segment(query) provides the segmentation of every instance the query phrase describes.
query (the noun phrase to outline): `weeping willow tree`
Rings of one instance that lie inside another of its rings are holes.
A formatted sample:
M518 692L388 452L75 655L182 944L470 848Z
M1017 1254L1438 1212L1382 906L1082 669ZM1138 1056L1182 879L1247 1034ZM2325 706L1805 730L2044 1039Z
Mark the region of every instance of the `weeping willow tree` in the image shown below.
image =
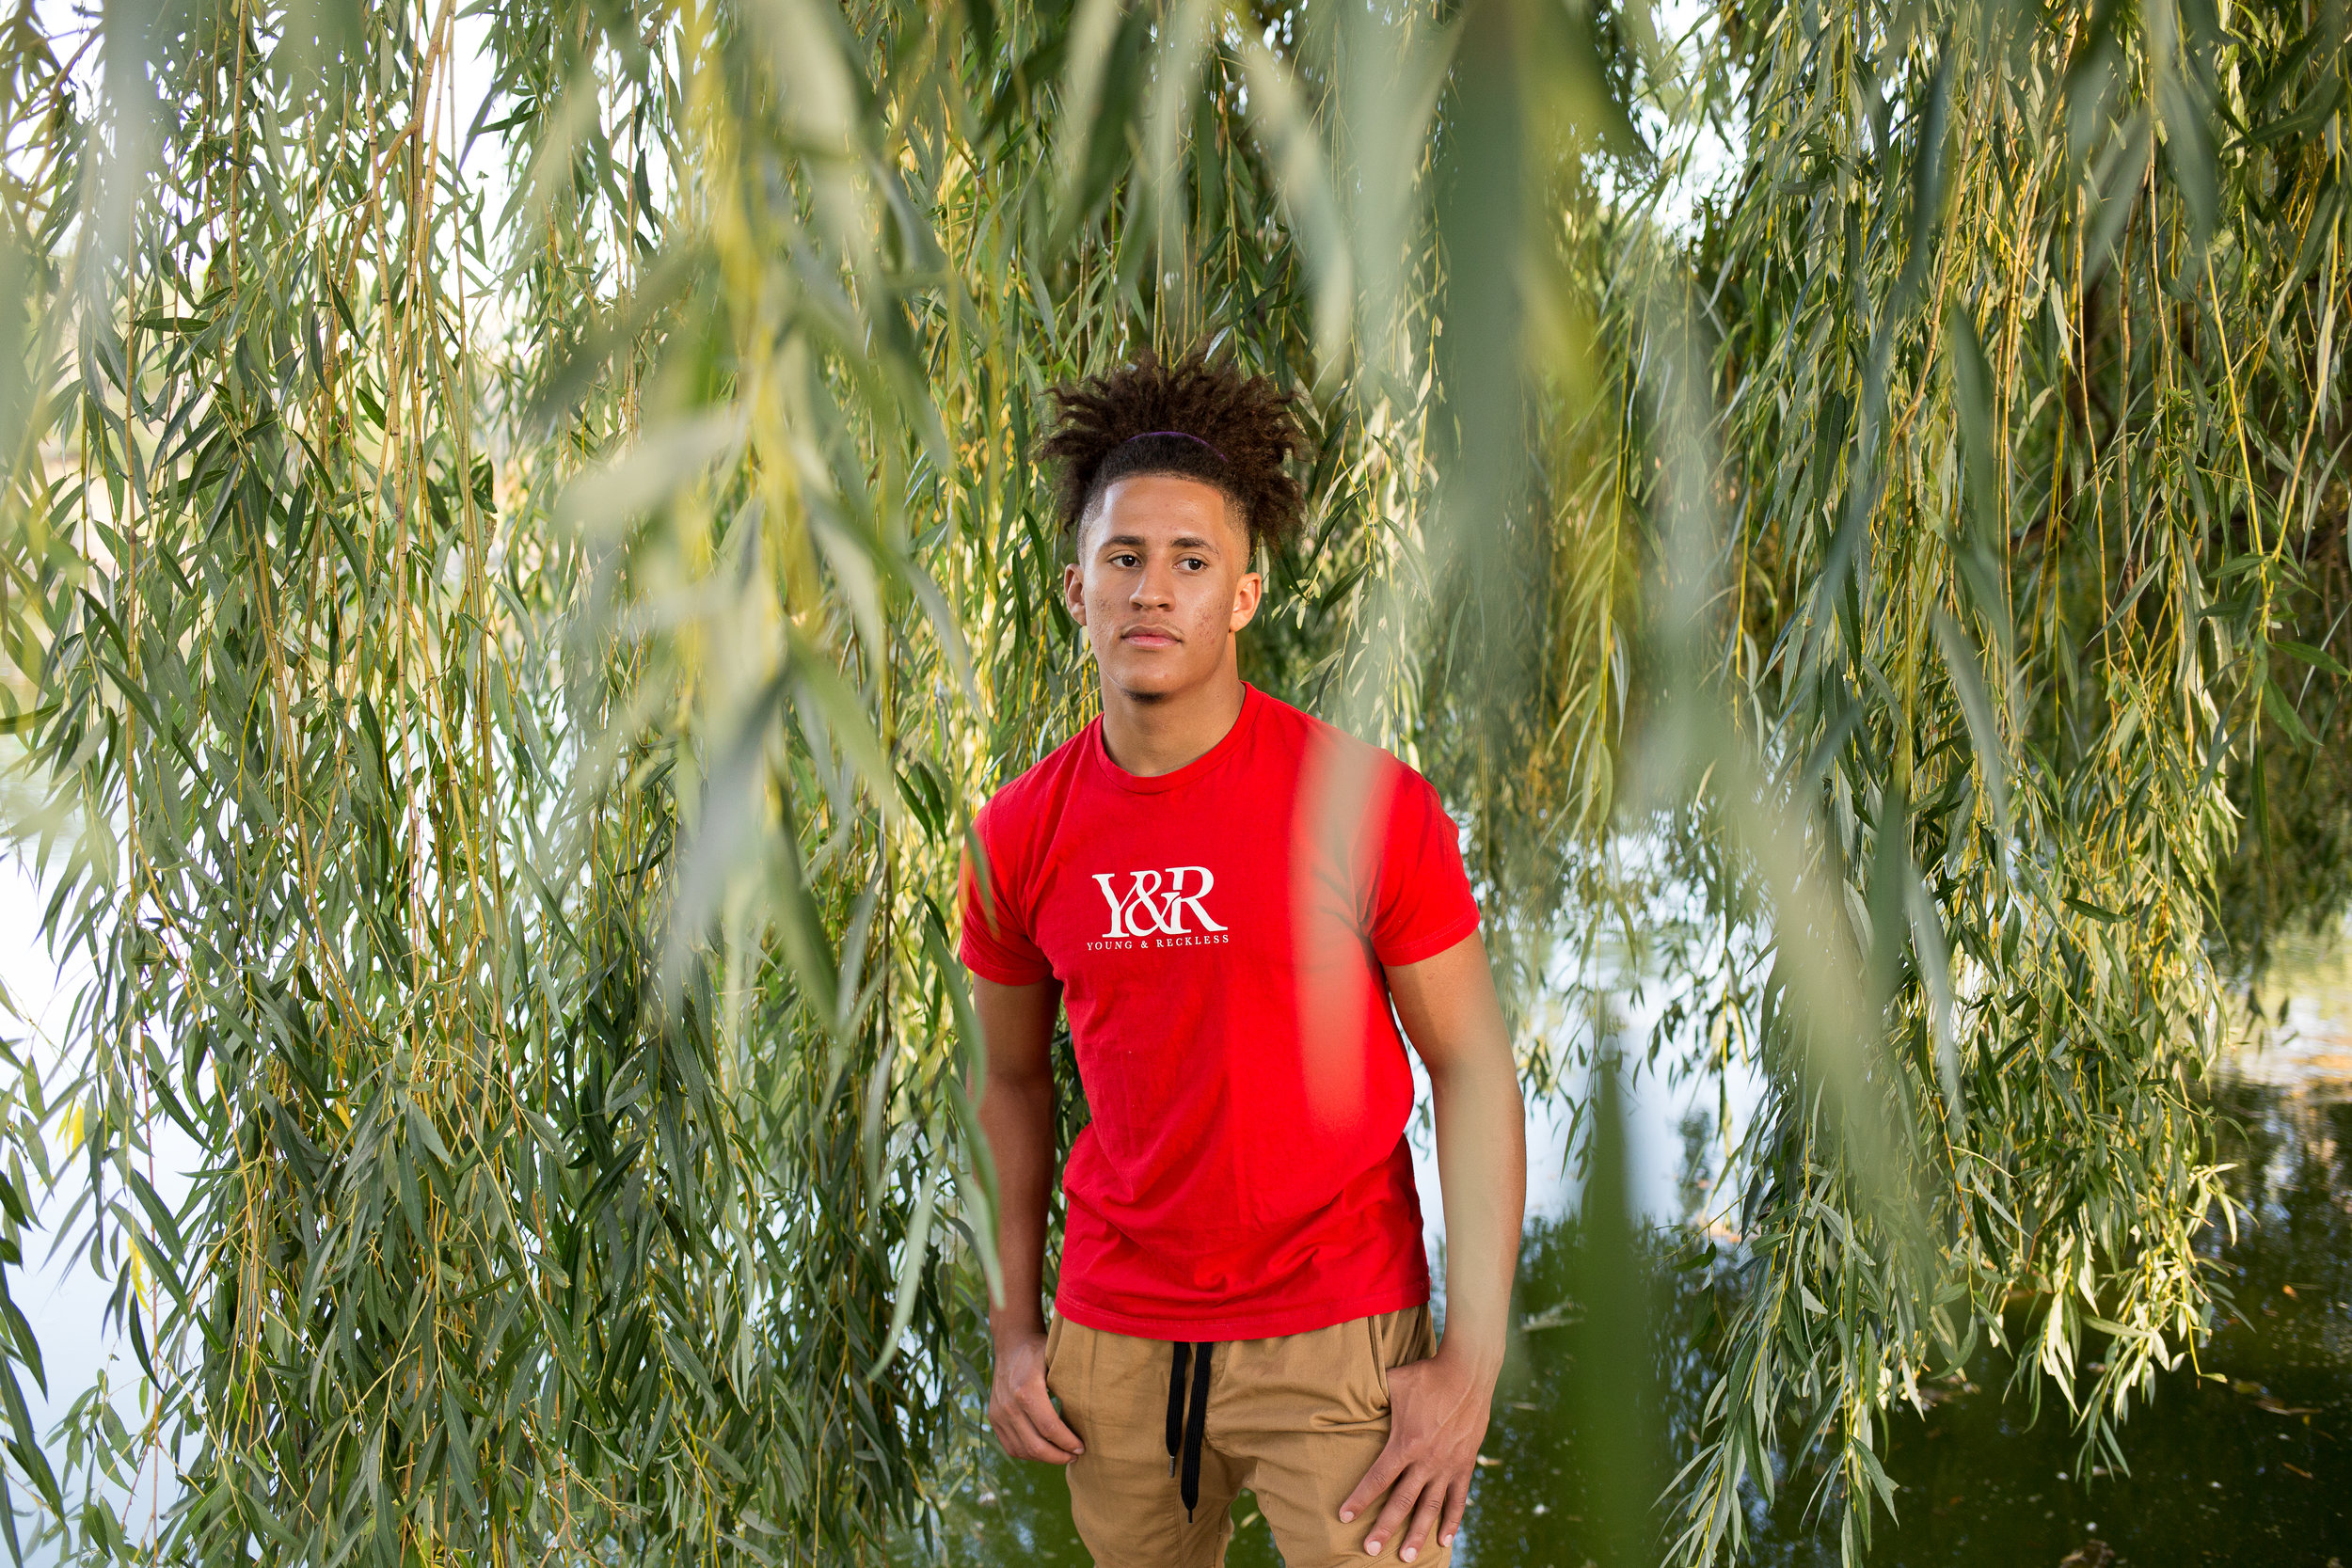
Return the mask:
M2340 904L2344 381L2345 24L2341 7L1724 6L1677 40L1643 13L1504 0L1438 8L1027 3L343 7L189 0L86 19L20 6L6 26L0 715L47 803L15 828L43 867L49 942L93 973L53 1052L19 1047L7 1223L57 1173L61 1235L103 1272L144 1384L135 1409L87 1400L47 1453L20 1395L39 1347L8 1315L10 1505L76 1560L160 1561L889 1560L926 1555L971 1442L972 1322L993 1275L989 1174L969 1123L974 1037L943 909L973 806L1088 716L1092 676L1059 603L1051 503L1029 454L1056 379L1204 341L1300 388L1311 404L1312 517L1246 649L1249 675L1417 761L1460 816L1538 1088L1595 1049L1612 989L1657 990L1660 1058L1760 1073L1709 1414L1665 1503L1683 1560L1737 1554L1745 1501L1817 1457L1850 1554L1865 1545L1889 1409L1989 1334L2124 1459L2127 1412L2210 1321L2194 1239L2218 1201L2196 1083L2227 1023L2222 981L2274 927ZM1715 137L1735 169L1690 216L1692 148Z

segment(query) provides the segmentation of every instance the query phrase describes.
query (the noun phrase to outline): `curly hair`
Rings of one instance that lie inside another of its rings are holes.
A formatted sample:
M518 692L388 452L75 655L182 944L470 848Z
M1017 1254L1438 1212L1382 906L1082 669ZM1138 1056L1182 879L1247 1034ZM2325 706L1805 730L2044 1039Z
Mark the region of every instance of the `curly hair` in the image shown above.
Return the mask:
M1199 480L1216 487L1242 515L1251 547L1286 543L1300 528L1304 494L1283 465L1305 443L1290 394L1266 376L1246 377L1228 359L1213 364L1198 347L1171 366L1148 352L1136 363L1052 389L1061 420L1040 450L1060 465L1060 526L1073 535L1110 483L1136 474L1169 474Z

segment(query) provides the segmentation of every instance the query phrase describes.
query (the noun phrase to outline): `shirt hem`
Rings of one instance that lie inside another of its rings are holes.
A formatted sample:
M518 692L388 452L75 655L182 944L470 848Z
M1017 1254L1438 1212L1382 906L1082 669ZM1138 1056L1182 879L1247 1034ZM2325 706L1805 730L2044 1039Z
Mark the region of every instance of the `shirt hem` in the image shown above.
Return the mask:
M1425 1281L1330 1303L1273 1312L1217 1318L1152 1318L1123 1313L1073 1298L1067 1291L1057 1291L1055 1312L1087 1328L1139 1338L1164 1341L1221 1342L1290 1337L1358 1320L1426 1306L1430 1300L1429 1284Z
M1402 965L1413 963L1446 951L1477 930L1480 925L1480 915L1474 911L1432 934L1375 954L1383 965Z

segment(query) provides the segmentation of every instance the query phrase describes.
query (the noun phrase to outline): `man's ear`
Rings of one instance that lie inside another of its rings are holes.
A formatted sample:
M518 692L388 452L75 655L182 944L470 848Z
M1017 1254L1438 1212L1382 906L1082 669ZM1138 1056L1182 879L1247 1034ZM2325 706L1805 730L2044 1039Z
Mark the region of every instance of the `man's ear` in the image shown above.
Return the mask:
M1083 574L1080 566L1073 562L1065 565L1063 582L1065 607L1078 625L1086 626L1086 618L1083 590Z
M1262 575L1254 570L1244 574L1236 583L1229 630L1238 632L1249 624L1262 601L1263 587Z

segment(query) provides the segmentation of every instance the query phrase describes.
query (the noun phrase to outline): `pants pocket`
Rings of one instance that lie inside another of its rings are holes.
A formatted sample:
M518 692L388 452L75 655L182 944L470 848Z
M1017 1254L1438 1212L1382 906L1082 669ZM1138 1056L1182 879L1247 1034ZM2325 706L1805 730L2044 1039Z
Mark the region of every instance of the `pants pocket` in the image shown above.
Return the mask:
M1057 1314L1049 1323L1044 1353L1044 1373L1049 1392L1057 1394L1056 1376L1065 1338L1066 1320Z
M1432 1309L1425 1304L1406 1314L1402 1350L1396 1365L1428 1359L1437 1353Z
M1427 1359L1436 1353L1429 1307L1424 1306L1363 1320L1371 1360L1376 1370L1380 1407L1384 1410L1390 1405L1390 1372L1395 1368Z

